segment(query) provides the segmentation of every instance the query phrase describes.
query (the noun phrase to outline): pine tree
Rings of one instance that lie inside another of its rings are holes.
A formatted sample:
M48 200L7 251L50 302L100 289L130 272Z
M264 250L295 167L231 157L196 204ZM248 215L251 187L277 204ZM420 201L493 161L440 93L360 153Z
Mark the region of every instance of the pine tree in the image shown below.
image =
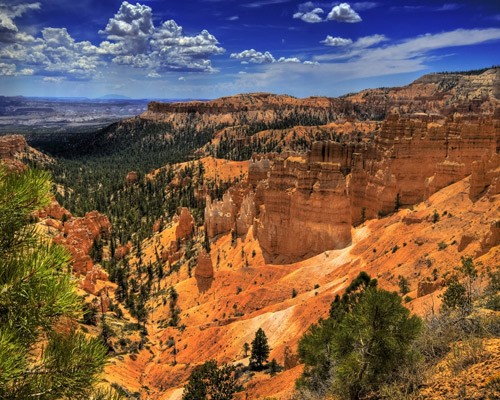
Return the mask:
M251 369L257 370L262 369L267 361L270 351L266 335L262 328L259 328L256 333L254 339L251 344L252 347L250 361L250 365Z
M202 365L194 369L191 375L188 384L185 386L182 400L202 400L204 399L229 400L233 399L235 392L240 389L236 382L235 374L235 370L233 366L223 365L219 368L215 360L211 360L206 362Z
M98 338L89 338L77 330L75 320L80 317L83 306L69 272L69 254L61 247L45 243L36 234L31 222L33 212L50 203L50 181L46 173L28 170L18 174L11 174L0 166L0 398L5 399L35 398L44 400L66 398L81 399L94 397L93 386L103 368L107 350Z

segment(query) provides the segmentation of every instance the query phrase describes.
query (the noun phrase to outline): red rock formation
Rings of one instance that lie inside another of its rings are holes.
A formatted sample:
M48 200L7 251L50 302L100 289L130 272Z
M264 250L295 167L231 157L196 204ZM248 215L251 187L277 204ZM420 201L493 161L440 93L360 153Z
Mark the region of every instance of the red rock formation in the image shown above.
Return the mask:
M490 197L500 193L500 158L497 152L492 155L486 154L479 160L472 163L472 171L470 183L470 189L469 196L473 201L477 200L486 190L488 197Z
M36 212L35 216L39 218L51 218L60 221L64 219L68 220L73 217L71 213L66 209L59 204L54 198L50 204L41 210Z
M427 281L421 281L418 283L417 294L417 298L430 294L440 289L445 285L444 281L440 280L439 281L435 281L431 282Z
M191 236L193 232L194 226L194 220L187 207L183 207L178 218L178 223L175 234L177 239L184 239Z
M212 238L220 234L229 232L233 229L237 211L236 205L232 198L230 190L223 195L223 199L220 201L212 201L207 197L205 212L205 228L209 237Z
M307 162L304 158L290 157L286 159L276 159L271 169L269 179L264 183L258 186L256 195L258 210L258 214L255 226L260 245L271 255L281 255L297 258L303 257L308 254L316 254L329 249L343 248L351 242L351 224L349 200L347 196L345 179L340 170L340 165L336 163Z
M111 231L111 225L107 217L101 214L96 211L92 211L81 218L76 218L66 222L63 228L63 235L60 235L53 240L64 245L71 253L73 257L73 270L78 273L85 274L93 269L93 264L89 254L94 240L98 240L103 237L107 237Z
M20 135L10 135L8 136L0 136L0 158L7 167L9 169L15 171L20 171L25 169L25 165L18 159L20 153L24 152L29 148L24 137Z
M212 261L210 256L203 248L198 255L197 266L195 270L195 276L203 278L212 278L214 275L214 271Z
M480 159L485 154L496 153L497 141L500 136L500 120L473 116L468 118L456 117L444 120L438 116L418 115L407 117L400 117L393 115L384 123L379 137L375 138L374 148L354 156L351 176L348 187L350 193L352 218L355 223L359 222L363 213L368 219L394 211L397 202L401 205L411 205L423 200L436 191L471 174L473 162Z
M131 243L127 243L127 244L117 247L115 251L115 256L114 256L116 260L119 260L123 258L127 255L128 255L130 251L132 246Z

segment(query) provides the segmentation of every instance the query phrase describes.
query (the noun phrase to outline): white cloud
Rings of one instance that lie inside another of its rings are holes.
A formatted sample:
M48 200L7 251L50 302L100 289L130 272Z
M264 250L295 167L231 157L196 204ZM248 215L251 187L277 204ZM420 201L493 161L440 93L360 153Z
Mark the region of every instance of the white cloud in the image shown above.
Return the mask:
M25 68L18 71L16 65L14 64L0 63L0 76L23 76L32 75L34 74L34 70L29 68Z
M327 20L334 20L338 22L355 23L362 21L361 17L354 11L348 3L341 3L340 5L334 6L330 12L327 16Z
M149 78L156 79L161 77L161 75L156 72L153 71L153 72L148 73L147 77Z
M181 76L177 79L180 81L185 81L186 80L185 77Z
M303 64L306 65L319 65L319 62L315 61L304 61Z
M107 49L112 50L111 54L118 55L126 55L141 54L147 52L149 45L149 40L154 32L152 9L149 7L138 3L133 5L124 0L114 18L110 18L104 30L98 32L107 36L108 40L116 42L115 46L111 47L106 46Z
M57 28L47 27L42 29L40 37L35 37L25 32L19 32L14 19L28 11L39 9L41 3L20 4L16 6L0 6L0 62L6 65L0 71L0 75L26 74L31 70L33 74L50 77L66 76L70 79L87 80L100 75L97 68L111 62L146 69L150 78L166 70L183 71L215 72L211 62L211 57L225 52L215 37L205 30L196 35L184 35L181 27L174 20L167 21L155 28L151 7L139 4L133 5L124 0L117 12L99 33L105 36L104 40L97 46L88 41L77 42L69 33L66 28ZM13 73L11 65L17 66Z
M323 40L319 42L327 46L336 47L344 47L350 49L363 49L371 47L377 44L388 40L386 36L379 34L374 34L376 35L366 36L360 38L354 42L350 38L333 37L329 35Z
M354 42L353 47L360 48L367 48L379 43L383 42L388 40L386 36L384 35L378 34L374 34L374 35L362 37L360 38Z
M254 49L246 50L239 53L232 53L229 58L240 60L244 63L253 63L257 64L268 63L274 63L276 60L271 53L267 51L263 53L259 52Z
M206 30L195 36L188 36L183 34L183 29L173 20L164 21L158 28L153 25L152 8L138 4L134 6L124 1L116 15L110 19L104 31L99 32L106 35L108 40L100 44L101 53L114 55L113 62L138 68L147 68L158 72L164 70L214 72L211 62L210 56L219 55L225 52L215 37Z
M0 48L0 60L15 62L19 66L23 66L18 74L36 74L46 76L52 76L67 75L77 79L89 79L95 75L98 66L105 63L99 59L97 52L98 48L87 41L81 42L77 42L73 39L65 28L44 28L42 31L42 38L21 41L17 43L9 43ZM4 70L1 74L6 74Z
M233 15L235 16L231 16L227 18L226 19L226 20L231 21L235 21L239 19L239 16L237 15Z
M14 20L16 18L21 16L29 11L36 10L40 9L40 3L39 2L35 3L31 3L12 5L4 4L0 3L0 41L5 43L10 42L15 42L19 34L19 30ZM21 35L20 37L26 37Z
M233 59L240 60L242 64L246 65L249 64L301 64L302 62L299 58L295 57L281 57L277 59L268 51L262 52L256 51L254 48L249 50L245 50L239 53L232 53L229 57ZM304 64L317 64L317 62L311 61L304 61Z
M319 8L314 8L313 10L306 12L298 12L293 15L294 20L295 19L300 19L305 22L310 23L319 23L323 21L322 17L319 15L324 13L323 9Z
M329 35L327 35L327 37L323 40L319 42L322 43L326 45L327 46L347 46L353 43L351 39L338 37L333 37Z
M281 57L276 61L279 63L301 63L301 60L295 57L289 58Z

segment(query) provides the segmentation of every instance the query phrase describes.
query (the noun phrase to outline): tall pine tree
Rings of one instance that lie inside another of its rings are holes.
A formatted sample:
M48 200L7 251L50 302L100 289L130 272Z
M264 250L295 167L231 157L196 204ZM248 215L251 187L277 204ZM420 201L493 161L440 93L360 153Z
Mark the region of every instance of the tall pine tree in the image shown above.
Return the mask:
M270 351L266 335L262 328L259 328L256 333L254 339L251 344L252 347L250 361L250 368L257 370L262 369L267 361Z

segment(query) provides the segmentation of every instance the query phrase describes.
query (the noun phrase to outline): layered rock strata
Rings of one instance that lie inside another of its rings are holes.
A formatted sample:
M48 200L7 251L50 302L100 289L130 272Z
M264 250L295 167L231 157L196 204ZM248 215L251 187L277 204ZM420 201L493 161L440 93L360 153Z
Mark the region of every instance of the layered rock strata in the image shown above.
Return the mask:
M349 245L351 225L395 211L399 207L412 205L422 201L440 189L471 174L471 197L477 197L487 189L494 194L498 193L499 170L497 149L500 138L500 121L489 116L455 116L446 118L437 115L417 114L402 117L395 114L385 120L379 135L371 142L318 142L313 145L311 151L304 156L289 155L275 155L254 157L249 167L247 187L230 188L221 201L208 201L205 213L206 228L210 238L235 229L236 235L244 235L252 226L261 246L269 255L298 259L330 249L342 248Z

